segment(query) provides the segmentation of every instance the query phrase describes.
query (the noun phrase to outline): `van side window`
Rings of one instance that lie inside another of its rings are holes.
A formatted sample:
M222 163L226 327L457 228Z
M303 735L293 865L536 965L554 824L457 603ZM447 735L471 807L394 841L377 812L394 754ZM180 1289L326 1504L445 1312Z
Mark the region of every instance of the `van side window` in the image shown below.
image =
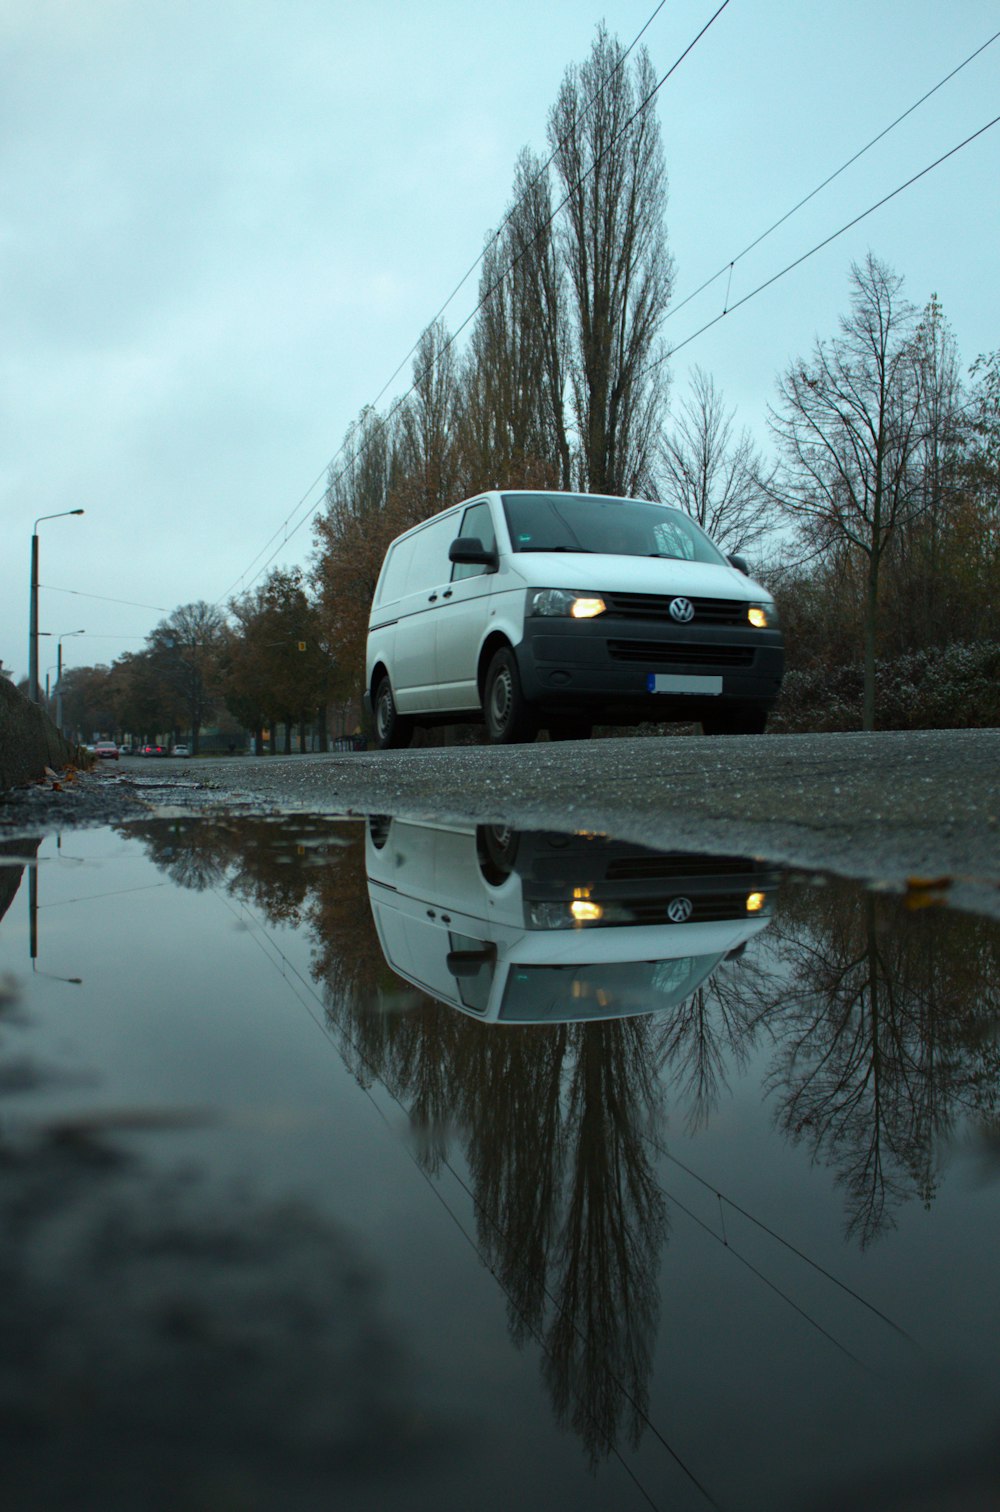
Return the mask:
M412 561L414 544L413 537L402 539L391 548L386 560L382 573L376 600L381 604L398 600L407 592L410 565Z
M432 519L414 532L411 538L413 545L412 555L407 565L406 593L416 593L448 581L450 567L447 552L455 531L457 513L446 517Z
M465 512L458 538L478 538L486 549L491 550L496 546L495 532L489 506L484 500L470 506ZM452 580L456 581L484 573L487 569L481 564L454 564L452 572Z

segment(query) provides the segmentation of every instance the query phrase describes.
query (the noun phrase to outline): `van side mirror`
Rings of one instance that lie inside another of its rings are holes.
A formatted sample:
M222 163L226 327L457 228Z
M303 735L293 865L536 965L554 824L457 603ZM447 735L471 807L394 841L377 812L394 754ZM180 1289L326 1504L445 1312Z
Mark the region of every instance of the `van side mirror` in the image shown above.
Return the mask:
M728 562L741 573L746 576L750 577L749 566L745 558L740 555L732 554L727 557Z
M482 565L493 571L497 570L499 563L499 557L495 547L487 549L479 538L471 537L460 537L451 543L448 553L449 561L459 565Z

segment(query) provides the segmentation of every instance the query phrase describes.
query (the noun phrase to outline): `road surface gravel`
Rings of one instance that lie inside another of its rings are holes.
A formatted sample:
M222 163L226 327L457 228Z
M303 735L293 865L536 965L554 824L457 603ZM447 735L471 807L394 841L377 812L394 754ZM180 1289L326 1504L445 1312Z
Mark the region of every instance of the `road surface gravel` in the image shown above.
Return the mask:
M120 816L137 807L165 811L195 807L357 814L379 812L447 823L493 823L524 829L598 830L663 848L760 855L769 860L897 887L948 879L929 896L946 892L955 904L1000 917L1000 730L941 731L705 738L637 737L505 747L463 746L404 751L186 761L122 761L115 769L83 779L72 794L7 795L0 803L0 835Z

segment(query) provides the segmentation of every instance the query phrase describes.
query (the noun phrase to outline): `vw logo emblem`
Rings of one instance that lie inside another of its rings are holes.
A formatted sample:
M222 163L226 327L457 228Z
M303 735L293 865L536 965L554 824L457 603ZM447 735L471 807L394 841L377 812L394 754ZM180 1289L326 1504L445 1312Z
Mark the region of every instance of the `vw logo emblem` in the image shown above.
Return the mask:
M686 922L690 919L693 912L693 903L689 898L681 896L671 900L667 909L667 913L671 922L681 924Z
M694 606L689 599L682 597L676 597L669 603L669 614L676 622L685 624L691 621L694 615Z

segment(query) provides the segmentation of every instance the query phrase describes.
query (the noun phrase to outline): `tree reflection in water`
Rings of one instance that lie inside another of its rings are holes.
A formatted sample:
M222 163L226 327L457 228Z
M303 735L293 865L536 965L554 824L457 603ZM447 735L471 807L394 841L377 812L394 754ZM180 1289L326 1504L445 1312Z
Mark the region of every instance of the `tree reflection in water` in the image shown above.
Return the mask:
M616 1446L624 1427L633 1443L640 1437L657 1326L656 1270L665 1228L664 1204L643 1135L655 1127L660 1114L660 1092L650 1018L494 1030L408 989L392 993L368 906L361 846L326 867L310 917L323 944L317 962L329 992L329 1019L344 1059L363 1083L380 1080L407 1109L421 1162L432 1174L448 1159L452 1142L460 1141L470 1172L480 1252L505 1289L510 1335L519 1346L534 1338L544 1348L544 1375L559 1419L579 1433L594 1464Z
M659 1064L670 1082L672 1100L683 1114L686 1129L692 1133L707 1126L734 1074L743 1073L757 1045L761 1029L769 1030L777 1008L772 1000L773 971L756 959L744 958L736 963L722 965L708 982L697 989L669 1015L655 1021L655 1039Z
M847 1232L865 1246L894 1223L893 1208L915 1196L929 1206L938 1185L937 1163L959 1122L969 1115L982 1124L996 1113L998 1069L996 1026L1000 1006L996 930L988 921L938 910L923 910L906 929L899 926L899 902L838 881L824 887L789 890L773 937L781 967L760 1007L775 1014L776 1052L766 1085L776 1101L778 1125L794 1140L808 1142L816 1158L832 1165L847 1194Z
M764 1082L779 1129L833 1168L847 1195L847 1232L865 1246L892 1224L898 1203L934 1200L945 1141L966 1117L996 1127L998 1055L995 1029L1000 1001L996 930L988 922L940 910L925 910L902 928L898 901L834 881L822 887L785 885L776 918L755 955L724 965L683 1003L658 1016L521 1028L485 1026L401 984L386 965L370 915L361 835L318 819L310 831L241 819L239 826L201 822L139 827L153 855L183 886L217 886L258 908L272 924L302 919L313 935L313 972L324 993L330 1027L346 1063L365 1086L380 1080L408 1111L422 1165L434 1174L458 1144L469 1166L481 1252L506 1291L511 1338L543 1345L543 1375L558 1417L581 1437L593 1462L642 1432L658 1318L657 1268L668 1230L665 1199L647 1154L658 1145L668 1097L693 1131L707 1123L730 1082L763 1046L769 1060Z

